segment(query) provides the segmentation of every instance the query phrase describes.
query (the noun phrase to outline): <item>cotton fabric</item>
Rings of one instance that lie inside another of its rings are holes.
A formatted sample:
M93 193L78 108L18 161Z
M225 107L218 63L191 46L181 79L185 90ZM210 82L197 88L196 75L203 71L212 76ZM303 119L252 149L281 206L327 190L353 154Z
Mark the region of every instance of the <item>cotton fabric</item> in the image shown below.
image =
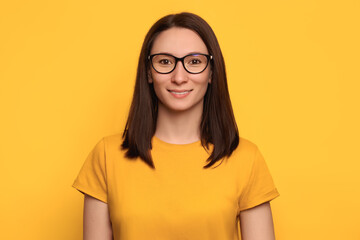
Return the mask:
M236 240L240 238L238 216L240 212L276 198L279 194L265 161L257 146L248 140L241 138L239 145L229 158L225 158L208 169L203 169L209 154L201 145L200 141L182 145L167 143L153 136L151 153L156 170L152 169L139 159L128 159L124 157L124 152L120 146L122 142L121 134L103 137L95 146L86 159L73 185L78 190L108 204L114 237L115 240L136 240L143 239L166 240L211 240Z

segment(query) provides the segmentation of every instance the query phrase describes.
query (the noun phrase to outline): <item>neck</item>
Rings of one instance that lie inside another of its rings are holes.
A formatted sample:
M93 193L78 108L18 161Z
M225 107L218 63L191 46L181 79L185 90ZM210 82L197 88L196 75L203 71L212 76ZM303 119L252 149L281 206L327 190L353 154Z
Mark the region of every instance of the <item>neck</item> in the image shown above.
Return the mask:
M174 111L165 107L159 102L158 110L158 114L156 127L155 136L164 141L169 143L178 144L185 144L195 142L200 140L200 126L203 108L203 104L199 104L193 108L185 111Z

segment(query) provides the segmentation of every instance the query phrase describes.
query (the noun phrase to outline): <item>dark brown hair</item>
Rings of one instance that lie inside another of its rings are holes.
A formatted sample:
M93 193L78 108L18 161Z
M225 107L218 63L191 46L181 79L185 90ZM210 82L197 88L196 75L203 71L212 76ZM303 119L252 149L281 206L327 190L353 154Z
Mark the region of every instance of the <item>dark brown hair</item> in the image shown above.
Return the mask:
M203 168L207 168L225 157L229 157L239 144L239 135L233 112L229 95L224 61L221 50L214 32L205 20L195 14L184 12L183 13L167 15L159 20L152 26L147 34L143 43L139 59L135 86L133 98L123 136L122 148L126 150L126 157L133 159L139 157L147 164L151 167L155 169L151 154L151 140L155 132L157 117L157 98L152 84L148 84L148 72L150 65L148 59L153 43L156 38L161 32L174 27L186 28L194 31L199 35L207 47L209 54L213 56L211 63L212 73L212 82L208 86L207 92L204 97L204 103L200 129L202 146L209 151L209 144L213 144L213 149L207 161L209 163Z

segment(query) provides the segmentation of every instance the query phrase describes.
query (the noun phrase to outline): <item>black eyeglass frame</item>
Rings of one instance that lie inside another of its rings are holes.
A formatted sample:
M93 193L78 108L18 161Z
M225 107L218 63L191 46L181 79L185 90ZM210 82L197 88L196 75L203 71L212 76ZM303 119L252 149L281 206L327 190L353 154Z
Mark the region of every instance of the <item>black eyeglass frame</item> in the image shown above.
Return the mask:
M177 65L178 61L179 61L182 63L183 67L188 73L193 74L199 74L206 70L207 66L208 68L209 63L213 58L213 56L211 55L199 53L195 53L189 54L181 58L178 58L170 54L164 53L156 53L158 54L153 54L148 56L148 60L150 61L152 67L157 73L162 74L168 74L174 71ZM200 72L198 72L194 73L189 71L185 66L184 59L189 56L193 56L196 55L202 55L207 57L207 63L204 69ZM175 60L174 68L170 71L165 73L163 72L159 72L154 66L152 60L154 56L158 56L156 55L165 55L173 57Z

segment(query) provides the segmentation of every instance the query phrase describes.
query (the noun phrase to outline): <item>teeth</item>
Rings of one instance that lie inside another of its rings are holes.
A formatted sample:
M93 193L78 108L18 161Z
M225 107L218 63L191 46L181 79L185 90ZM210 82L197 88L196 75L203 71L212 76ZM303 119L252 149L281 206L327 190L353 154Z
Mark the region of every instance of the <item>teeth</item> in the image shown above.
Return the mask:
M191 91L178 92L172 91L169 92L176 94L177 95L183 95Z

